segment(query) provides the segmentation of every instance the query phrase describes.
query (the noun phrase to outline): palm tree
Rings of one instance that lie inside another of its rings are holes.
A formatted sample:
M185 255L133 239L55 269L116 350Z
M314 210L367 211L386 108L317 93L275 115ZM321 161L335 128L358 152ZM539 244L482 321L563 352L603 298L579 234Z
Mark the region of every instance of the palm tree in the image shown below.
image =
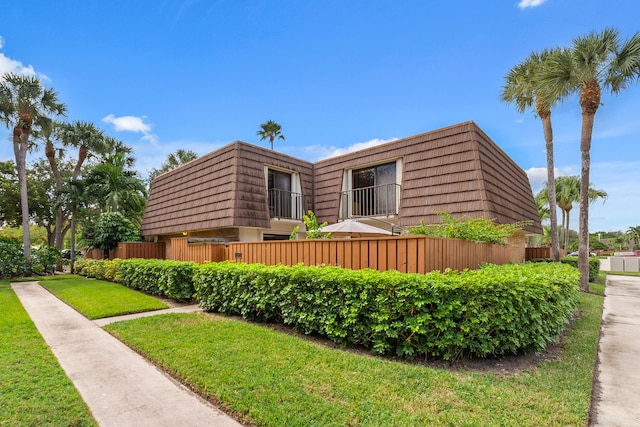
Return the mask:
M132 154L133 154L133 149L125 144L122 141L112 137L104 137L104 148L101 153L103 162L107 157L109 155L114 155L117 153L123 153L125 161L127 167L132 167L135 163L135 159Z
M273 150L273 145L274 139L279 138L277 139L285 140L285 137L281 133L281 125L271 120L270 120L265 123L261 124L261 129L256 133L261 137L261 141L267 139L269 139L271 146L271 150Z
M96 199L102 211L123 213L128 218L135 222L139 222L146 204L146 189L142 180L138 177L136 172L128 169L127 155L123 152L118 152L106 155L102 163L92 168L86 176L86 180L89 190Z
M601 103L601 90L617 93L626 88L640 76L640 33L637 33L628 40L621 41L618 30L607 28L600 33L594 32L574 39L571 48L552 57L539 76L539 84L546 88L545 94L551 99L564 98L571 94L580 93L579 101L582 111L582 126L580 142L581 158L581 186L579 240L579 257L578 266L581 273L580 288L584 291L588 290L588 252L588 221L589 197L590 153L595 115Z
M58 102L58 94L52 89L45 89L37 78L8 73L3 75L0 79L0 118L8 129L13 129L12 137L20 190L20 194L23 230L23 252L26 259L31 260L31 245L29 227L29 214L26 172L26 155L31 143L30 136L32 132L42 129L52 129L52 120L50 116L64 115L66 109L65 105Z
M567 176L558 178L556 182L556 187L557 191L556 196L557 203L562 212L562 226L563 246L566 255L568 251L570 220L570 213L574 204L580 202L580 180L578 176Z
M57 249L62 250L68 226L64 227L65 223L74 212L65 211L62 201L63 178L58 163L68 147L78 148L78 157L75 163L70 179L77 180L85 161L89 155L98 153L104 149L104 138L102 132L91 123L77 121L73 123L64 123L56 122L52 129L40 131L39 135L45 142L45 154L50 166L55 183L58 200L56 211L54 234L54 244ZM55 142L59 142L65 148L58 146L56 149Z
M76 180L70 179L65 186L60 192L63 202L67 204L71 213L70 222L70 270L73 275L74 269L76 249L76 237L77 213L79 208L85 204L88 198L87 195L85 183L82 179Z
M551 109L558 100L551 96L538 96L545 90L545 86L537 86L537 74L541 72L550 57L559 53L558 49L532 53L522 62L511 69L505 78L502 94L502 101L509 103L514 103L519 112L523 113L528 109L534 109L536 115L541 118L546 148L547 176L547 192L549 211L552 257L555 262L559 262L559 247L557 223L556 195L554 169L553 134L551 120Z
M178 149L175 153L170 153L167 157L166 161L162 163L161 167L158 169L152 169L149 175L148 179L149 183L159 175L174 169L180 166L198 158L198 154L193 151L189 150Z
M613 241L615 249L619 250L623 250L628 242L627 236L622 235L624 236L618 236L613 239Z
M638 247L640 239L640 226L636 226L634 227L629 227L627 231L626 230L626 234L633 243L633 249L635 249Z
M558 207L562 212L562 223L561 228L562 246L566 254L568 250L568 244L570 225L570 213L575 203L580 202L580 193L581 185L579 176L564 176L556 179L555 188L556 186L556 202ZM605 191L596 189L590 183L589 190L589 202L593 203L599 199L606 199L608 196ZM546 200L548 197L547 188L540 191L536 196L536 201Z
M67 147L73 147L78 149L78 156L72 176L72 180L77 180L80 175L84 163L89 155L102 153L106 150L105 143L105 137L102 131L96 127L92 122L76 121L75 122L61 125L59 135L63 143Z

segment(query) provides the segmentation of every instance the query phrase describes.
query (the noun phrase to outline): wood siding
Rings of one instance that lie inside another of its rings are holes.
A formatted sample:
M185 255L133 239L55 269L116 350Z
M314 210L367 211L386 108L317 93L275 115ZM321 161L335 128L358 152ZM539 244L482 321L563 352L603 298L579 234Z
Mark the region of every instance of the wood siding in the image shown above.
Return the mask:
M329 239L259 242L232 242L228 246L211 244L187 244L187 238L172 239L172 259L202 263L209 261L217 262L227 260L249 263L261 263L267 265L295 265L301 263L305 265L336 265L351 269L361 269L368 268L380 271L393 270L411 273L425 273L435 270L443 271L448 268L458 270L479 268L483 263L501 264L520 261L513 259L508 246L484 244L480 245L467 241L455 239L445 239L428 236L403 236L399 237L350 239Z
M136 258L153 259L165 259L165 244L162 242L121 242L116 249L109 251L109 258L113 259L117 258L122 259Z
M532 219L533 225L527 228L528 232L541 233L541 228L528 178L522 169L512 160L472 122L461 124L399 140L356 152L324 160L315 164L315 213L319 220L334 223L338 220L339 199L344 171L375 163L379 164L396 159L402 159L402 172L400 206L397 222L402 226L418 225L421 219L428 223L440 222L436 212L450 212L456 216L483 217L496 218L498 222L505 223Z
M156 236L233 227L247 227L270 228L264 167L268 165L299 173L303 197L308 201L304 209L312 209L313 191L313 164L273 151L241 142L235 142L157 177L152 183L141 229L142 236Z
M158 176L152 183L149 196L142 223L141 232L144 236L170 234L180 232L232 226L234 214L234 196L236 188L234 178L237 167L236 146L232 144L221 149L194 160L174 170Z
M313 210L320 222L334 223L338 221L344 171L402 159L402 168L398 215L391 221L403 227L417 225L422 220L431 224L439 222L438 212L449 212L456 216L495 218L500 224L528 220L534 223L524 231L541 234L542 230L527 174L472 121L452 126L321 161L314 164L274 151L241 142L235 142L156 178L153 182L141 229L142 236L173 236L186 232L190 234L201 231L245 227L267 230L271 227L264 171L265 165L299 173L304 201L304 211Z
M188 237L171 239L171 259L179 261L190 261L198 263L202 263L211 261L216 262L221 261L226 259L225 246L221 244L188 244Z

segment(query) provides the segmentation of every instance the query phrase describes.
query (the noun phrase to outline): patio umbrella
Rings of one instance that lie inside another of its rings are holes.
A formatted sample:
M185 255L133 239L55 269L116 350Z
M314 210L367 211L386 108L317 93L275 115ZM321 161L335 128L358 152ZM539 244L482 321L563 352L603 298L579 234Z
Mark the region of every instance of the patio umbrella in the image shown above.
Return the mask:
M392 235L391 231L379 228L353 220L347 220L326 226L322 230L323 233L331 233L335 235L347 235L352 237L369 236Z

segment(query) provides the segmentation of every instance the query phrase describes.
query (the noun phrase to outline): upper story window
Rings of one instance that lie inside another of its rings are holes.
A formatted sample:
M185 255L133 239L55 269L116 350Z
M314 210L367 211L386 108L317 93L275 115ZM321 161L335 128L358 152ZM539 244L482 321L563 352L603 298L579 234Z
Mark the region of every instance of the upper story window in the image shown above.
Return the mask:
M269 210L271 218L296 219L302 219L303 211L302 197L299 174L293 172L276 169L266 166L265 171L267 180L268 202Z
M268 190L276 189L286 191L291 191L291 174L289 173L278 170L268 169Z
M355 169L345 171L343 182L343 190L341 194L340 219L358 216L392 216L398 214L400 189L401 159L392 162Z
M352 171L353 183L352 189L356 189L379 186L389 184L396 184L396 162L390 163L354 170Z

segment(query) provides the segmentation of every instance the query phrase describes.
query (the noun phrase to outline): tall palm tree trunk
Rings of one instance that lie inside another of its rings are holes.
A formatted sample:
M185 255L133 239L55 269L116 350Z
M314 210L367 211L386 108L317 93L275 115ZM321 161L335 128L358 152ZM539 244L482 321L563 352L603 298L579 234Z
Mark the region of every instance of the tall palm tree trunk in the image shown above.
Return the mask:
M581 174L580 197L579 230L579 251L578 268L581 273L580 282L580 289L583 291L588 291L589 285L589 232L588 228L589 210L589 189L591 132L593 128L594 115L583 115L583 124L582 129L583 135L581 139Z
M590 155L591 141L595 115L600 104L601 94L600 86L597 80L591 79L583 84L579 101L582 108L582 123L580 144L581 156L581 178L579 244L579 252L578 267L581 274L580 281L580 289L583 291L588 291L589 285L589 234L588 227L589 211Z
M549 110L540 115L543 125L543 129L546 146L547 174L547 187L549 199L550 228L552 248L552 257L555 262L559 262L559 247L557 221L557 207L555 181L553 146L553 134ZM541 107L537 110L541 113Z
M566 220L564 234L564 247L565 253L568 253L568 244L570 228L570 210L567 210L566 215Z
M63 185L62 180L55 157L55 149L51 141L47 140L45 150L45 154L51 168L55 183L55 187L56 189L58 206L56 212L56 218L54 232L54 246L59 250L63 249L64 242L63 238L64 234L64 221L66 220L63 209L60 203L62 196L60 195Z
M28 143L28 129L16 126L14 129L13 138L14 152L16 159L16 166L18 177L20 192L21 207L23 234L23 254L26 260L30 262L31 258L31 247L28 199L27 185L26 166L26 158Z

